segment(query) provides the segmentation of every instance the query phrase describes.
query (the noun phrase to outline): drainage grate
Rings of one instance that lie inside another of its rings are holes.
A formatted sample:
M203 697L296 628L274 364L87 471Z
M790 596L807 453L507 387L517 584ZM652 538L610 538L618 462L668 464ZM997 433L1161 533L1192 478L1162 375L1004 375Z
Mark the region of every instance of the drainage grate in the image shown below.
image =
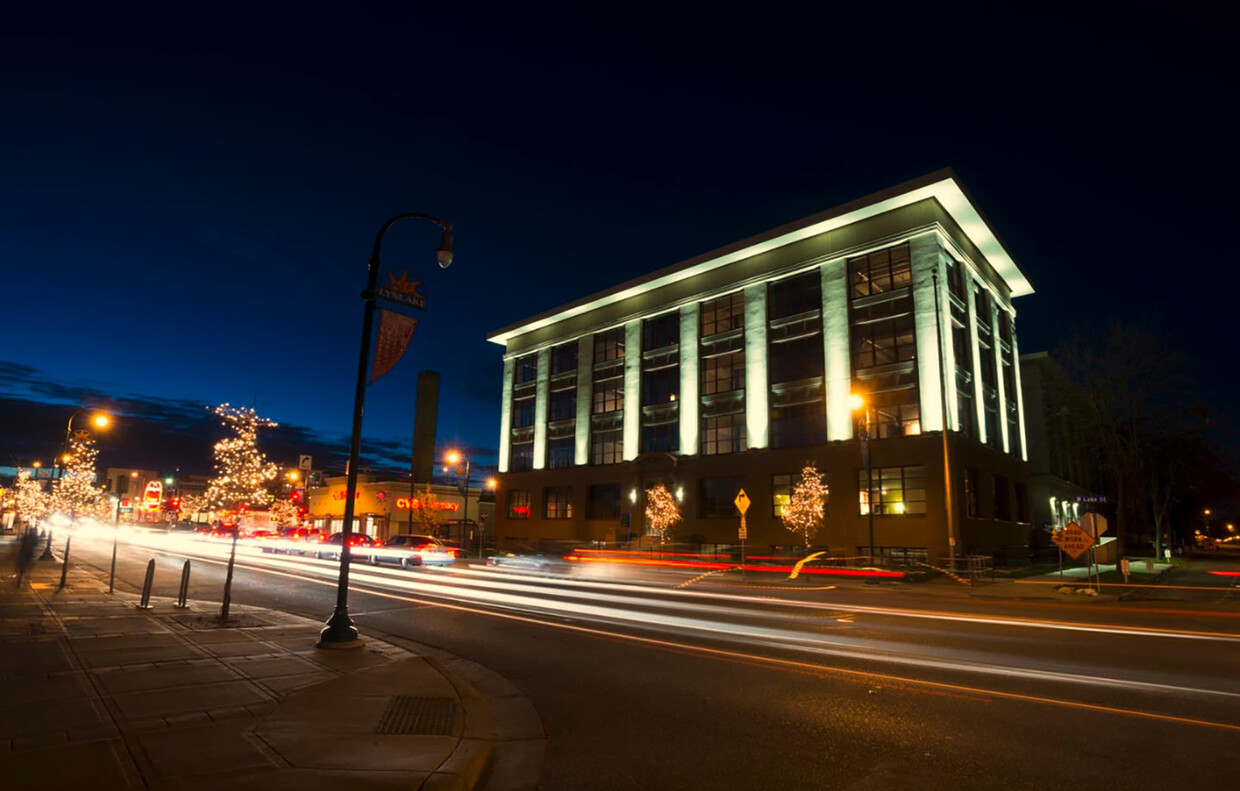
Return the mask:
M389 700L388 704L376 728L377 734L430 735L454 735L456 730L458 707L456 701L451 698L419 697L412 696L393 696Z

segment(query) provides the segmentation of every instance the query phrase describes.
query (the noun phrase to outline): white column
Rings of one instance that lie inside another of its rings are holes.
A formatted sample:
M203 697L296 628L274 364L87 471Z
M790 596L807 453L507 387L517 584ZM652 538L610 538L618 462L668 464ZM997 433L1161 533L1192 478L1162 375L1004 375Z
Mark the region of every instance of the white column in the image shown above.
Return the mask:
M765 448L768 444L769 423L767 353L767 313L766 306L767 288L765 282L748 286L744 290L745 314L745 349L746 383L745 391L747 442L747 448Z
M633 459L638 455L640 444L641 408L640 399L641 390L642 334L642 321L638 319L626 324L624 379L623 448L623 459L627 461Z
M829 441L848 440L853 437L854 423L849 398L852 386L850 345L848 268L846 258L826 263L821 269L823 339L825 359L825 373L824 377L827 437Z
M533 469L544 469L546 465L547 421L549 390L550 366L550 349L544 348L538 352L535 403L534 443L533 452Z
M978 316L976 309L976 293L980 287L972 278L968 276L966 288L972 363L972 375L974 391L974 403L976 424L978 428L978 438L983 444L988 441L985 413L985 399L981 373L981 357L978 330L978 322L984 318Z
M920 422L922 431L940 431L943 427L942 355L938 340L938 313L936 309L933 273L941 266L938 239L931 233L913 239L909 242L912 273L912 287L916 352L920 401Z
M1010 452L1010 448L1006 407L1005 380L1002 362L1002 342L1000 338L1000 329L999 310L1002 310L997 300L993 300L997 308L992 312L992 349L995 359L997 398L997 414L1002 448L1004 452Z
M501 418L498 465L498 471L502 473L508 471L510 453L512 393L515 365L515 357L508 356L504 359L503 384L501 399Z
M578 340L578 356L576 402L575 449L575 465L586 466L589 462L590 439L589 434L592 405L593 335L586 335Z
M680 307L680 320L679 363L680 368L679 421L680 453L685 454L698 454L699 418L699 320L700 306L697 302Z
M1014 376L1016 388L1016 399L1018 414L1018 426L1020 438L1021 454L1021 459L1028 462L1028 447L1025 426L1025 414L1023 398L1023 388L1019 363L1019 355L1016 337L1014 316L1013 318L1012 345L1012 356L1014 368Z

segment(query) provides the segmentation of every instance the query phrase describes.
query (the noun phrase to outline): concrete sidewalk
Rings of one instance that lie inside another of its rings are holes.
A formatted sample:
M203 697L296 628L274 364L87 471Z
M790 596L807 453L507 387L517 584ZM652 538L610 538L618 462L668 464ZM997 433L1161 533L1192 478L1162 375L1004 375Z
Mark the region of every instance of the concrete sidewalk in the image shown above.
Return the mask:
M107 593L107 581L70 564L65 589L59 589L61 563L36 560L22 588L15 587L11 565L0 572L0 787L6 789L133 788L392 789L523 789L537 786L545 742L537 711L510 683L474 662L367 636L364 649L324 651L313 647L322 624L286 613L233 605L229 627L218 625L219 603L192 602L182 611L170 600L152 600L151 610L138 609L136 596Z

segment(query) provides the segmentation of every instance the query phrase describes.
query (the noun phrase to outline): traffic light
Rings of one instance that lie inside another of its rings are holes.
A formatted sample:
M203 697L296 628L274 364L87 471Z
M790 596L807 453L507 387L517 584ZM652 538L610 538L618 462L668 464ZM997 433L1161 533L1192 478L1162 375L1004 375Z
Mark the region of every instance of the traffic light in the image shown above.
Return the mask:
M174 511L180 511L181 507L181 501L179 497L169 498L168 506L170 510Z
M290 494L289 498L291 502L296 503L300 503L302 500L302 491L299 489L294 489Z

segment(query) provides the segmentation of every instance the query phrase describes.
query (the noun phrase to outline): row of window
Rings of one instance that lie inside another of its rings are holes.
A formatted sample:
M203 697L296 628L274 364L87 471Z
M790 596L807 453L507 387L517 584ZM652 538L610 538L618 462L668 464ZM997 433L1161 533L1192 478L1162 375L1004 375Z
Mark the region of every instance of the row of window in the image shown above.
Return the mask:
M902 244L848 260L851 365L857 388L868 395L870 436L877 439L921 433L910 246ZM824 361L820 272L816 270L767 284L767 373L771 391L770 442L773 448L811 446L825 442ZM699 303L700 452L707 455L745 451L746 362L744 346L745 298L741 291ZM639 452L679 451L680 313L673 311L642 320ZM999 333L993 332L991 318L978 321L978 342L983 351L980 368L987 441L997 445L1001 422L1006 422L1010 438L1019 437L1010 315L995 311L991 294L980 288L975 295L978 316L999 317ZM590 415L618 417L627 408L625 379L626 327L618 327L593 335ZM952 336L958 363L957 387L963 432L973 437L971 342L961 299L967 294L963 264L948 265ZM516 360L511 413L513 470L532 469L532 448L526 449L524 429L534 426L537 354L528 354ZM576 432L578 343L573 340L550 350L551 387L547 423L562 423L563 433ZM591 427L589 459L593 465L621 462L621 441L607 421ZM995 335L999 335L1007 410L999 415ZM1019 454L1018 440L1012 439L1013 452Z
M874 468L870 477L863 468L858 470L858 515L868 515L872 506L874 514L886 516L921 515L926 513L925 467L916 466ZM734 497L746 485L743 477L702 479L699 483L699 518L735 517ZM1027 485L1018 481L1013 487L1006 476L992 476L993 519L1028 523L1030 519ZM618 482L587 486L586 519L618 519L621 514L621 486ZM545 519L569 519L573 517L571 485L543 488L542 514ZM772 475L770 514L779 518L790 501L800 475L784 473ZM510 519L523 519L532 517L530 491L521 489L509 489L506 496L507 514ZM979 473L974 469L965 469L964 474L965 512L971 518L981 518L978 487Z

